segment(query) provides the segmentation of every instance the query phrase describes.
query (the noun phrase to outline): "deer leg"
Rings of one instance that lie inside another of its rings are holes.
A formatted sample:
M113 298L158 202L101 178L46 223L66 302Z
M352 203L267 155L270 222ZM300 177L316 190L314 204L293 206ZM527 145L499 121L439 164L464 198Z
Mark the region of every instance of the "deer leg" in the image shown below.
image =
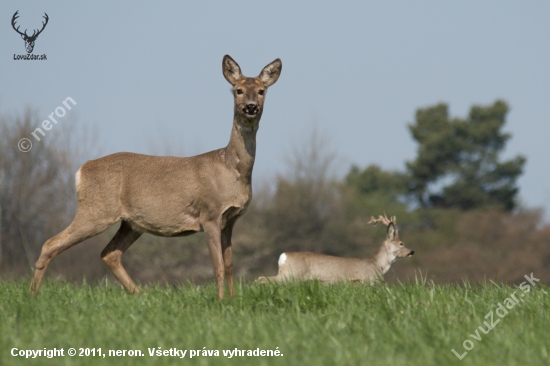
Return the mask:
M230 222L222 231L221 238L222 249L222 253L224 265L224 273L227 281L229 292L230 299L234 296L233 269L232 260L232 244L231 239L234 222Z
M209 250L213 265L213 269L217 282L218 297L221 301L224 296L224 265L222 252L221 239L221 231L219 225L216 223L208 223L203 225L207 238Z
M134 230L126 221L122 221L119 229L115 235L109 243L104 249L101 254L102 259L110 269L118 280L129 293L133 294L137 294L141 293L139 289L125 270L122 264L122 256L127 249L143 234Z
M35 265L35 270L29 291L32 295L36 295L39 290L45 273L49 264L58 254L83 241L104 231L117 221L103 220L95 220L85 217L86 215L77 213L74 220L67 228L60 233L46 241L42 248L40 256Z
M275 276L269 277L261 276L254 282L260 284L270 283L283 282L287 280L287 278L283 276L279 275Z
M260 276L259 278L254 281L254 283L259 284L263 284L268 283L271 278L271 277Z

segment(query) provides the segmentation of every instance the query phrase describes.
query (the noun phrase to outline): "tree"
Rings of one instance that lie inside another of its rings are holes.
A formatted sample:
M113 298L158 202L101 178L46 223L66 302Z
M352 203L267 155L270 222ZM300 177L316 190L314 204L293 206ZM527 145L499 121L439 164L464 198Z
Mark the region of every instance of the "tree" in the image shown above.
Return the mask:
M407 193L407 186L408 178L406 174L399 172L389 172L382 169L377 165L370 165L362 171L355 165L353 165L350 170L345 179L347 185L353 186L362 194L380 193L388 195L395 199L396 197Z
M419 144L417 159L406 164L410 178L409 191L420 206L427 207L457 208L465 210L488 206L510 211L516 207L518 190L516 180L522 173L526 158L520 155L510 160L501 162L499 157L511 135L502 131L509 108L504 101L497 100L494 104L486 107L473 106L467 118L463 119L458 118L450 119L447 104L442 104L418 110L416 114L416 123L408 125L413 137Z
M272 203L266 213L268 230L272 233L275 246L283 250L324 250L323 241L328 239L327 229L337 216L339 200L337 186L332 172L335 158L335 154L330 151L329 140L314 127L310 135L306 136L303 141L297 142L286 159L288 170L287 174L279 174L276 179L272 199Z
M86 129L79 133L75 133L75 119L67 117L67 123L60 124L50 133L39 141L35 141L30 151L24 152L18 149L18 143L23 138L33 138L31 133L42 122L36 111L28 108L20 115L0 115L0 240L0 274L11 273L27 274L28 268L32 268L44 241L56 234L68 224L74 215L76 204L76 198L74 184L74 174L78 167L85 160L86 156L95 150L91 145L90 135Z

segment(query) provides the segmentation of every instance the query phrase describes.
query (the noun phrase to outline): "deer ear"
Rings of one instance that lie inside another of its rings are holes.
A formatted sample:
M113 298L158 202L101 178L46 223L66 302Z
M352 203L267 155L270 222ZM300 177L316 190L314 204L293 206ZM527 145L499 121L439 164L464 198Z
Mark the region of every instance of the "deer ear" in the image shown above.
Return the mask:
M225 55L223 59L222 68L223 74L226 79L230 84L235 85L235 82L241 78L242 74L241 70L239 66L229 55Z
M264 83L266 87L273 85L278 79L280 75L282 68L282 64L281 60L277 58L276 60L264 67L259 76L260 80Z
M394 240L397 236L397 229L393 223L391 223L388 225L387 232L387 239L390 240Z

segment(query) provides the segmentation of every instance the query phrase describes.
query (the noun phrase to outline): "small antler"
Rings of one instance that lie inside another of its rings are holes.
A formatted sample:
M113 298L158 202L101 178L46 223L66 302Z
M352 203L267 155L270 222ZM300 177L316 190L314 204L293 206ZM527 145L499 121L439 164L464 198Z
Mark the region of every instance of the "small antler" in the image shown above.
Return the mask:
M46 26L48 22L49 18L46 12L44 17L43 15L43 18L45 18L45 22L41 22L43 23L43 26L41 30L35 30L35 32L33 32L33 36L32 37L36 38L44 29ZM34 34L35 33L37 34Z
M19 18L18 11L16 11L13 16L12 18L12 22L11 23L14 30L21 35L26 35L26 31L23 33L19 31L20 26L19 25L16 29L16 19Z
M375 225L379 222L382 222L384 225L389 226L391 222L392 223L396 226L396 217L394 216L391 217L391 220L387 218L386 214L384 211L384 216L383 218L380 214L378 219L375 219L374 216L371 216L371 220L367 223L369 224L373 223L373 225Z

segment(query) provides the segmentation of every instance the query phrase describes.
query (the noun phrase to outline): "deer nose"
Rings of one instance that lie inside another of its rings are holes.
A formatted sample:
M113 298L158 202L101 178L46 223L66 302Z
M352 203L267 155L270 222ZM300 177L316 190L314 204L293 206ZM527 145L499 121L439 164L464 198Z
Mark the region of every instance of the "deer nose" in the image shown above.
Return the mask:
M247 104L245 110L246 113L249 114L255 114L257 111L257 105L253 104Z
M414 255L414 251L411 251L409 255L410 256Z

